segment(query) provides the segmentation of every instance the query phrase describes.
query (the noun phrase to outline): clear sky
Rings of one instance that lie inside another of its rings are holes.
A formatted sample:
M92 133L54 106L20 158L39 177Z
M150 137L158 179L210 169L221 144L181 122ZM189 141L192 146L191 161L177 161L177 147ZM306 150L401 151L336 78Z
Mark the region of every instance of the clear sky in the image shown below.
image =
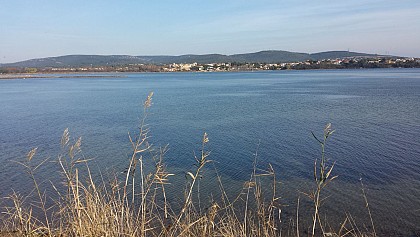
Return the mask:
M333 50L346 50L373 53L420 57L420 0L353 0L349 1L325 0L216 0L209 1L191 0L158 0L154 1L128 0L0 0L0 63L12 62L35 58L73 54L87 54L170 55L219 53L228 54L254 52L262 50L283 50L309 53Z

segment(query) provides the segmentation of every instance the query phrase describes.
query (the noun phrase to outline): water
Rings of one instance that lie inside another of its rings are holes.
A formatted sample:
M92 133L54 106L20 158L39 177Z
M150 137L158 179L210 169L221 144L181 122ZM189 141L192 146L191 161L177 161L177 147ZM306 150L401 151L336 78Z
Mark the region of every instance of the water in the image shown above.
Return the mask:
M211 159L215 161L206 171L210 177L215 167L223 177L228 190L238 191L252 171L253 154L258 150L258 166L265 169L270 162L281 181L282 203L291 205L289 209L285 206L284 218L294 218L295 201L300 194L303 208L311 203L301 193L310 191L312 179L313 162L320 154L320 149L311 132L321 136L324 125L330 121L336 131L327 146L327 156L332 161L336 161L335 174L340 176L330 187L330 196L325 205L325 212L339 220L343 220L345 213L349 213L359 221L361 227L370 225L361 190L360 177L363 180L377 231L383 234L400 235L414 235L420 233L420 83L420 69L300 71L228 73L201 73L127 74L122 78L78 78L11 80L0 80L0 196L11 194L11 189L27 191L31 188L30 181L13 160L21 160L31 148L38 147L39 158L50 157L54 161L60 149L59 142L63 130L68 127L73 138L82 136L84 156L95 159L92 163L101 170L123 170L126 165L130 150L127 132L135 132L142 114L142 102L150 91L154 91L153 104L148 122L151 127L152 140L156 146L170 144L166 159L169 167L179 177L184 177L182 172L192 169L194 151L199 152L202 133L208 132L210 140ZM38 171L41 179L57 179L48 163ZM202 187L210 193L214 187Z

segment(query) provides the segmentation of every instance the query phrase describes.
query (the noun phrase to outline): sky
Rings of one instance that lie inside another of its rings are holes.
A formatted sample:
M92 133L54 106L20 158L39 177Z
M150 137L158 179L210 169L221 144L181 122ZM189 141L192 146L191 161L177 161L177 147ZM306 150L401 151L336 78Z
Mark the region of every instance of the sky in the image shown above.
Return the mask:
M8 63L30 59L74 54L125 55L170 55L218 53L227 55L265 50L282 50L309 53L334 50L345 50L412 57L420 57L420 0L354 0L348 1L326 0L214 0L210 1L188 0L161 0L157 1L127 0L36 0L0 0L0 63Z

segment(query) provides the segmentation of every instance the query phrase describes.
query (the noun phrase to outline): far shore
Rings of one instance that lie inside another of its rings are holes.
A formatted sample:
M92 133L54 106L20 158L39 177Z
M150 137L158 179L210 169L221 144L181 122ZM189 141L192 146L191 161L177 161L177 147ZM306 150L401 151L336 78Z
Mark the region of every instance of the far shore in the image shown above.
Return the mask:
M275 70L263 70L259 69L253 70L217 71L181 71L167 72L163 71L155 72L149 71L151 72L47 72L25 73L0 73L0 80L7 79L47 79L70 78L123 78L127 77L127 74L148 73L208 73L231 72L233 73L238 72L251 72L274 71L305 71L309 70L313 71L326 70L364 70L387 69L402 69L400 68L337 68L327 69L324 68L320 69L297 69Z

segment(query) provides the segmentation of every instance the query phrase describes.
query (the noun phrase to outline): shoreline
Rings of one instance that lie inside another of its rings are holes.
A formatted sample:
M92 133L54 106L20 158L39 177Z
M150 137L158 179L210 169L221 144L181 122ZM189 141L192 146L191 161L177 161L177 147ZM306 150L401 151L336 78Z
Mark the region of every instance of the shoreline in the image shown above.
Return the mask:
M348 68L344 69L298 69L276 70L252 70L218 71L191 71L157 72L70 72L72 73L66 72L40 73L10 73L0 74L0 80L9 80L18 79L22 80L29 79L48 79L71 78L124 78L128 76L125 74L131 74L158 73L222 73L226 73L257 72L265 72L270 71L270 72L293 71L318 71L325 70L323 71L346 70L365 70L388 69L416 69L414 68Z

